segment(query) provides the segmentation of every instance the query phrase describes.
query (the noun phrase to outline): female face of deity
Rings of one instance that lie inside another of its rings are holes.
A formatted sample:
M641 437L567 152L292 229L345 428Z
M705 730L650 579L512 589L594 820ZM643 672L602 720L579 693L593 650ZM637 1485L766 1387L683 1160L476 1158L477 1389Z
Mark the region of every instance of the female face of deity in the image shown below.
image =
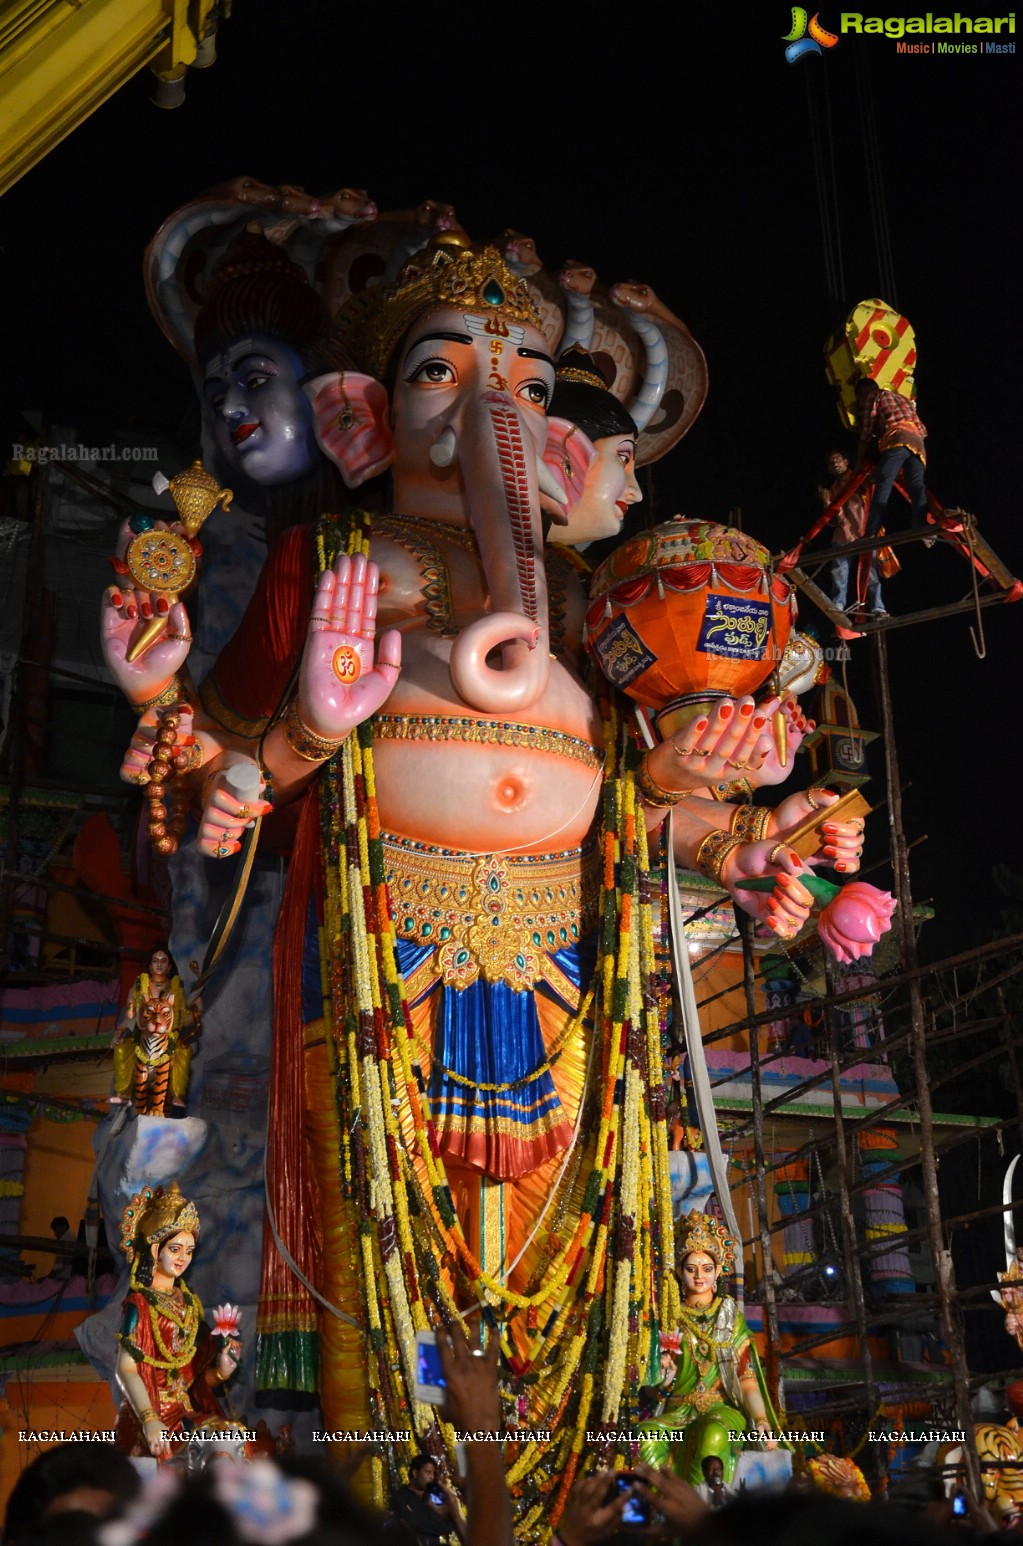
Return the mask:
M683 1293L687 1303L709 1303L713 1297L720 1269L712 1257L704 1252L695 1251L687 1254L681 1265L681 1273Z
M190 1264L195 1248L195 1236L187 1231L180 1231L154 1248L156 1269L154 1273L154 1282L158 1274L174 1283L184 1274Z
M170 959L168 953L162 949L153 953L150 962L150 978L164 979L168 976L170 965Z
M400 358L391 398L396 478L413 477L435 485L439 481L455 484L468 435L482 422L484 405L496 395L511 398L520 410L523 425L538 453L546 442L546 410L553 391L554 373L545 338L535 327L474 315L448 305L429 314L414 325ZM449 426L455 437L450 456L443 466L430 459L430 451Z
M625 433L595 440L597 457L588 470L580 498L569 514L567 524L551 528L550 540L571 544L583 544L618 535L629 507L643 499L635 474L636 439L631 433Z
M233 343L224 353L211 358L206 364L204 395L212 416L217 446L228 465L260 485L275 486L294 481L311 471L318 454L314 436L312 408L300 384L307 373L299 355L284 343L260 334Z

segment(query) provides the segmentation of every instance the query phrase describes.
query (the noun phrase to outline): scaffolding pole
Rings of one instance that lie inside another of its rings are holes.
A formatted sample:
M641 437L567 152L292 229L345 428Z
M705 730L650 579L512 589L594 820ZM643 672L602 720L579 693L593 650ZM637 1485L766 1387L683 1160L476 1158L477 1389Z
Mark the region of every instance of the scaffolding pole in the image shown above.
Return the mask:
M902 816L902 794L889 674L887 638L879 632L873 642L876 686L886 764L889 826L897 903L896 916L903 962L910 975L908 985L911 1019L910 1045L916 1085L916 1101L920 1132L920 1156L924 1198L938 1294L952 1366L957 1427L964 1431L963 1460L970 1491L978 1506L983 1504L981 1473L975 1441L963 1328L957 1305L953 1261L943 1233L934 1139L933 1116L927 1060L925 1015L919 976L907 845Z
M754 1171L761 1253L760 1294L764 1317L766 1377L774 1408L778 1413L786 1409L780 1362L780 1332L774 1283L773 1258L766 1184L758 1029L754 1029L749 1037L752 1101L753 1105ZM755 1015L755 962L753 944L753 919L746 914L737 915L742 946L745 999L748 1014Z

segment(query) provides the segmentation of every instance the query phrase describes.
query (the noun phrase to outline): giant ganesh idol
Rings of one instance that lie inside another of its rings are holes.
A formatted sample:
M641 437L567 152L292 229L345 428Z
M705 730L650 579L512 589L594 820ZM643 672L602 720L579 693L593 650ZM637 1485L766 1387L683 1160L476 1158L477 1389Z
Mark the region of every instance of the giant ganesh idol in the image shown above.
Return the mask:
M661 857L669 824L676 858L717 876L738 904L785 938L806 922L813 900L785 838L835 798L820 790L789 798L777 813L716 799L741 769L780 780L772 723L787 718L790 750L802 734L799 710L765 688L772 666L769 636L744 696L717 695L674 736L643 752L626 701L600 675L582 647L587 597L579 565L544 548L544 522L562 518L573 493L543 462L556 365L529 282L459 234L431 242L393 280L348 296L337 326L353 367L307 382L320 444L351 489L388 465L387 514L348 508L287 531L270 556L243 622L197 695L166 674L124 676L123 653L138 624L108 601L107 658L117 678L158 716L187 693L208 757L195 782L201 852L228 860L252 820L264 818L261 840L289 842L289 872L274 951L274 1045L258 1366L260 1385L283 1404L289 1392L318 1390L327 1428L411 1430L441 1455L454 1437L415 1397L415 1332L477 1306L505 1349L507 1420L526 1432L506 1449L523 1530L550 1526L587 1448L586 1430L629 1427L641 1388L659 1383L662 1328L679 1324L661 1045L670 1008L664 961ZM850 871L858 866L861 824L836 821L818 843ZM237 759L260 765L263 800L238 802L219 773ZM374 1489L384 1495L387 1460L374 1459Z

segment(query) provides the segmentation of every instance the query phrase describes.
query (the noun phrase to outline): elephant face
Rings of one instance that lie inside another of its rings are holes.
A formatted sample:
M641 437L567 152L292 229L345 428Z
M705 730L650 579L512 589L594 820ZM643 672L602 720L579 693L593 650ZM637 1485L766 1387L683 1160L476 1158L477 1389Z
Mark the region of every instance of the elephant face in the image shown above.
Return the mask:
M308 474L317 459L312 410L301 384L307 371L298 353L281 341L260 334L234 342L225 352L210 359L205 366L204 397L213 421L216 444L228 466L259 484L273 486L289 483Z
M399 356L391 399L391 426L395 509L402 512L470 525L476 536L487 584L487 615L461 632L452 649L451 678L461 698L485 712L513 712L537 701L549 674L547 597L542 555L541 488L558 503L564 498L541 461L547 434L546 407L553 392L554 372L543 335L536 329L492 316L468 314L450 305L430 313L413 326Z
M400 359L392 394L391 421L397 480L403 487L425 482L426 488L464 478L470 443L490 429L490 408L500 400L515 411L534 459L542 453L547 437L546 409L553 392L554 373L544 337L538 330L500 320L466 315L452 306L432 312L412 329Z

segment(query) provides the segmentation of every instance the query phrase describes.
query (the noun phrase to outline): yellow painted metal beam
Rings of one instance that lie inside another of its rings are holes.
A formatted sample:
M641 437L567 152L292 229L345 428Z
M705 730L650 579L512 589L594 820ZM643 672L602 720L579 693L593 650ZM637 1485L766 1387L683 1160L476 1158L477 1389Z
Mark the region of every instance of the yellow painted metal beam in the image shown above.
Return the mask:
M196 26L207 15L212 0L18 0L0 7L0 192L4 192L147 63L164 72L192 64L196 53Z

